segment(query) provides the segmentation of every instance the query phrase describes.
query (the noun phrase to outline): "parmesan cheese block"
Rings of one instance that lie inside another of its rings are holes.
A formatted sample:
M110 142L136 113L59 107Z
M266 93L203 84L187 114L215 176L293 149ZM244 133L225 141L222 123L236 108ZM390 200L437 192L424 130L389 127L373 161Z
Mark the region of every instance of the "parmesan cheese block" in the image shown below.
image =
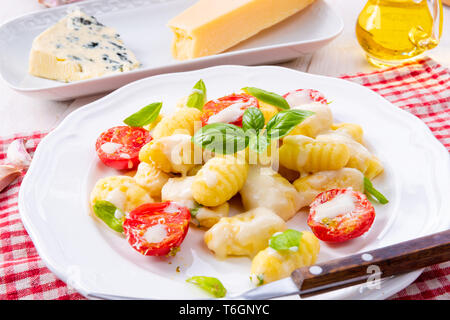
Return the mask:
M95 18L84 13L79 10L75 10L34 39L29 59L29 73L35 76L45 78L67 82L87 79L115 73L125 72L139 67L140 65L133 53L124 46L119 34L113 29L105 26L99 22Z
M313 0L210 0L199 0L198 2L170 21L168 25L174 33L172 52L174 58L181 60L190 59L219 53L256 34L262 30L275 24L300 11L313 2Z

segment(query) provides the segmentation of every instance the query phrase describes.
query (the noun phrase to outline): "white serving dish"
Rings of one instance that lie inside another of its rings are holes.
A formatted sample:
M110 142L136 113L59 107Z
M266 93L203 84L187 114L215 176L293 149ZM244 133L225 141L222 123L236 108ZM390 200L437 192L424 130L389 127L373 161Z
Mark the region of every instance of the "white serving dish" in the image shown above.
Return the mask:
M73 112L39 144L33 161L19 191L19 209L24 224L44 262L59 278L73 286L85 296L95 292L124 296L169 299L205 298L203 293L184 282L187 277L195 275L216 276L223 282L231 295L250 288L250 260L246 258L231 258L224 261L217 261L202 242L203 232L192 227L177 256L171 260L142 256L130 248L126 241L91 216L88 202L89 194L98 178L119 173L100 164L94 148L96 139L101 132L113 126L121 124L121 120L141 107L153 101L164 101L163 113L172 112L178 99L187 94L194 83L201 78L205 81L210 99L219 97L246 86L265 88L281 94L297 88L312 88L322 91L331 102L330 106L337 121L355 122L364 126L366 143L385 165L385 173L376 179L374 185L391 200L387 206L375 205L377 214L373 227L367 234L355 240L338 245L321 244L320 262L397 243L449 228L450 224L450 162L447 151L434 137L424 123L414 116L396 107L369 89L344 80L313 75L279 67L218 66L197 71L160 75L140 80L117 90L109 95ZM384 281L379 289L372 290L359 286L343 289L315 297L323 299L384 299L405 287L419 275L420 270ZM288 222L288 226L307 231L306 213L302 212ZM181 272L174 271L179 265Z
M56 100L65 100L107 91L113 90L133 81L156 74L192 70L216 65L227 64L253 65L279 62L293 59L305 53L313 52L326 44L339 35L343 28L343 21L325 2L319 0L301 12L273 27L266 30L223 53L207 57L181 62L173 59L170 52L172 33L166 25L169 20L194 3L196 0L132 0L128 1L106 0L81 1L73 5L44 10L19 17L0 26L0 74L9 86L22 93L45 99ZM125 43L136 55L143 65L140 69L125 73L71 83L66 83L34 77L28 74L28 58L33 39L44 30L55 23L65 15L67 9L76 6L98 18L100 22L116 29L121 35Z

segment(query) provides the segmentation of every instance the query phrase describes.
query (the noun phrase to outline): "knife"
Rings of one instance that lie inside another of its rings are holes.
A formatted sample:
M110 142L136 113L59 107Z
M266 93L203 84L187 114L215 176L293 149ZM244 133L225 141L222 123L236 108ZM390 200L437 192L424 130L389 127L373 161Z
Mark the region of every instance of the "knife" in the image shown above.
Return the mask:
M254 300L277 298L297 294L302 298L363 283L375 279L379 279L391 277L450 260L450 229L438 233L370 251L349 256L294 270L290 277L261 286L238 295L226 297L225 299L256 299ZM87 296L98 299L105 299L120 300L124 299L143 300L147 299L97 293L92 293Z

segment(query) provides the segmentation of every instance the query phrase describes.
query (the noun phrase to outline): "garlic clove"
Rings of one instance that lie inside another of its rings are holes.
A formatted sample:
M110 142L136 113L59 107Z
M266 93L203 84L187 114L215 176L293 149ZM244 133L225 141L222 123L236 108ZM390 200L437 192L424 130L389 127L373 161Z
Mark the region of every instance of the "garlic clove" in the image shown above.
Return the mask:
M25 145L25 140L23 139L17 139L13 141L12 141L7 150L7 162L12 165L16 167L21 169L25 169L29 167L30 164L32 159L31 157L26 150Z
M0 192L1 192L15 180L21 175L21 170L13 166L9 165L0 165Z

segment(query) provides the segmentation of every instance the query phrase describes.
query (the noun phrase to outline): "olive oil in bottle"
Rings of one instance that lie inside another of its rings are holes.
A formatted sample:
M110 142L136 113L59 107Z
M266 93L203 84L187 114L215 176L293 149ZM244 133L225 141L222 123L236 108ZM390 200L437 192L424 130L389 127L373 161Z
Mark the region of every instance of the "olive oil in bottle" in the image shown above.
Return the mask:
M368 1L358 18L356 26L356 34L358 41L365 52L369 61L373 64L378 66L383 65L393 65L404 62L406 60L417 56L424 52L437 46L442 28L442 7L441 0L435 0L435 6L429 3L434 1L420 0L368 0Z

